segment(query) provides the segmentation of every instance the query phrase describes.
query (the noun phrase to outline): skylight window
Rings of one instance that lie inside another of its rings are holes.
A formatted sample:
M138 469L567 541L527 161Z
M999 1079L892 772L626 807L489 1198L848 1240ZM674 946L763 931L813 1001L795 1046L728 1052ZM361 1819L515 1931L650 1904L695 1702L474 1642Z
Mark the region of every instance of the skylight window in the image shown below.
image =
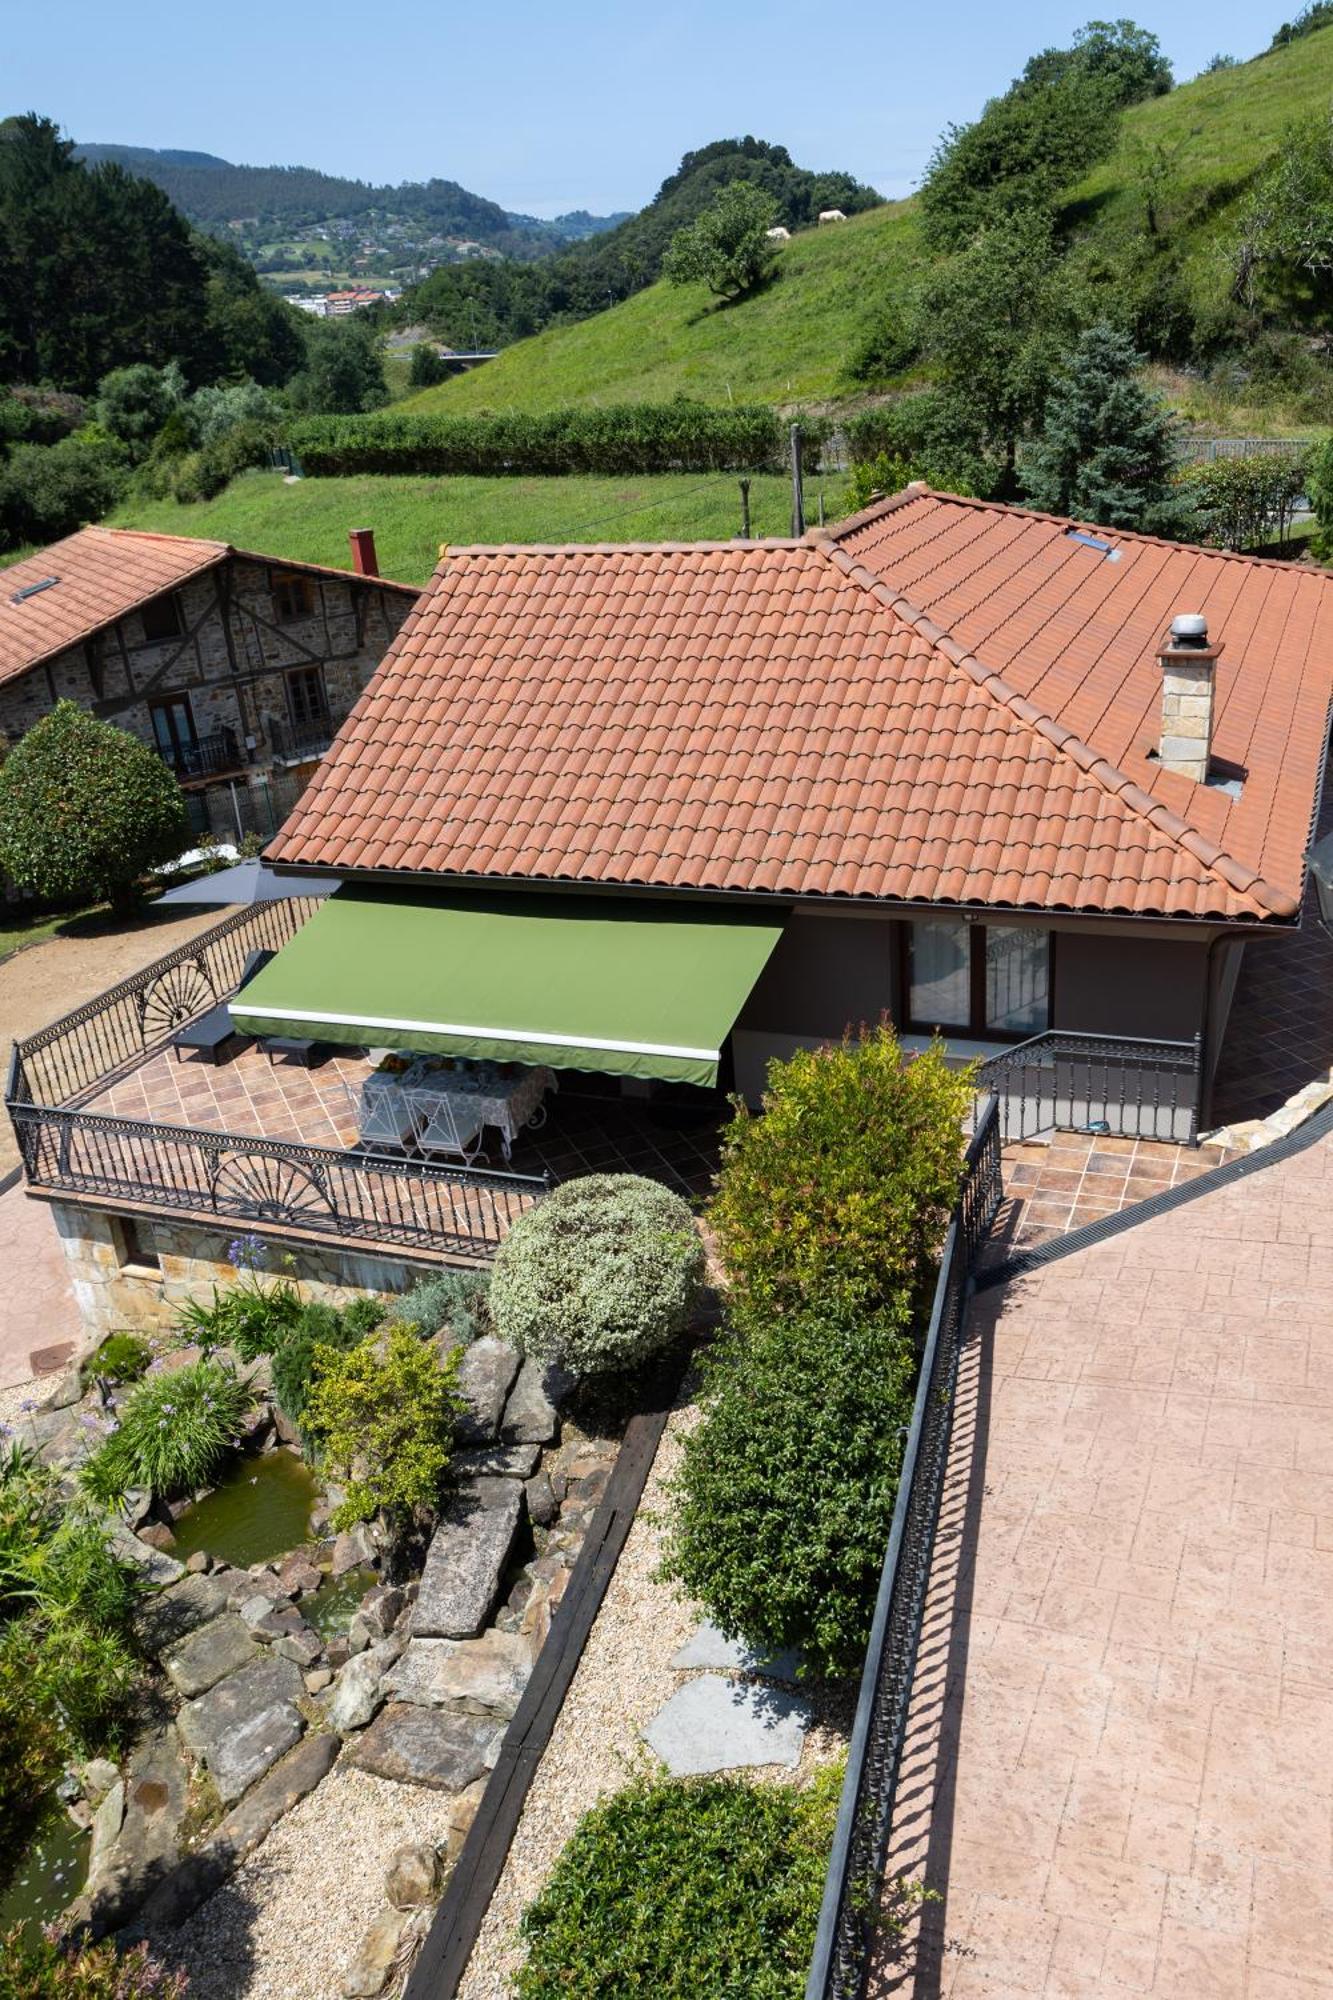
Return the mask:
M1105 540L1081 530L1071 528L1066 531L1066 538L1071 540L1100 554L1108 561L1115 562L1120 561L1120 550Z
M18 604L31 597L56 585L61 580L56 576L48 576L20 589L11 595L10 602L14 604Z

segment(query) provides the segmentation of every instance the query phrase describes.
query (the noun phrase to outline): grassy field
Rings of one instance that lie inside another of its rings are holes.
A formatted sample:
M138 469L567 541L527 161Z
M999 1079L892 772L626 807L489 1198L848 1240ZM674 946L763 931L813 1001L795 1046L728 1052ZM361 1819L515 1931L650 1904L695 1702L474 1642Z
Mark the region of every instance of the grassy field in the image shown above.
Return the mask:
M845 367L863 326L884 300L919 274L924 255L911 201L886 206L839 225L800 234L782 249L778 276L760 295L721 309L700 289L658 285L580 325L551 329L504 351L494 362L409 398L399 407L464 412L488 408L534 410L561 403L657 400L683 392L710 401L825 402L851 393ZM1173 186L1162 208L1168 231L1178 231L1186 246L1186 276L1199 304L1224 298L1231 279L1227 247L1246 188L1293 120L1333 98L1332 27L1234 69L1204 77L1127 112L1116 152L1074 192L1068 216L1088 248L1144 226L1141 187L1145 169L1162 148Z
M358 526L374 527L381 571L396 579L424 585L436 565L440 544L717 539L740 532L738 480L729 475L695 476L531 478L447 478L371 476L286 483L280 473L252 472L236 480L216 500L187 506L170 500L128 502L108 518L108 524L226 540L270 554L348 567L348 529ZM784 535L790 528L790 492L785 477L757 474L750 483L753 532ZM829 511L835 511L844 481L835 474L826 486ZM807 508L815 516L818 482L807 489Z

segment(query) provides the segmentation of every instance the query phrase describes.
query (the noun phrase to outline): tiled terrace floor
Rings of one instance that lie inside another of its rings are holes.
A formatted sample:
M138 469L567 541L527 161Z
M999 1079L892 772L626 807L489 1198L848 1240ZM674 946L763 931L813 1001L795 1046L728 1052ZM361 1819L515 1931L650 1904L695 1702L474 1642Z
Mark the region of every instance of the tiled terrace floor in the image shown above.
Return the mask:
M1057 1133L1047 1142L1020 1143L1005 1147L1003 1172L1006 1201L992 1234L992 1250L1008 1249L1019 1243L1029 1247L1095 1221L1217 1167L1236 1154L1216 1146L1192 1148L1168 1143Z
M1285 1161L975 1300L904 1765L891 1873L928 1881L938 1896L914 1916L905 1951L884 1950L874 1994L999 1999L1310 2000L1333 1989L1333 1140Z
M282 1059L272 1064L256 1044L246 1043L217 1066L195 1055L179 1061L169 1052L155 1057L84 1107L117 1116L332 1147L354 1146L357 1138L356 1096L371 1067L363 1056L333 1055L308 1069ZM556 1178L605 1170L638 1172L662 1180L691 1196L706 1194L717 1165L717 1125L725 1110L721 1100L701 1093L693 1101L653 1103L589 1096L567 1085L547 1100L549 1118L540 1131L522 1132L507 1170L533 1176L549 1170ZM497 1133L490 1132L485 1167L505 1170Z

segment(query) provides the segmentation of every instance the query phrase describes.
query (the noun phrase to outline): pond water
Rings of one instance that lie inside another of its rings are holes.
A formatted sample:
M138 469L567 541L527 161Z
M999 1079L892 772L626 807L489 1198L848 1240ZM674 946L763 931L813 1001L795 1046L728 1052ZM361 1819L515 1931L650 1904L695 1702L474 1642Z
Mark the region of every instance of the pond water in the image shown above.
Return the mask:
M346 1635L352 1618L366 1592L380 1580L375 1570L364 1567L354 1569L337 1578L327 1576L317 1589L300 1600L299 1608L303 1616L325 1642Z
M91 1834L77 1828L58 1802L33 1838L11 1883L0 1894L0 1934L17 1924L23 1925L26 1938L36 1942L41 1924L53 1921L85 1886Z
M184 1510L173 1524L177 1544L172 1552L181 1561L199 1549L240 1569L276 1558L303 1544L309 1537L311 1513L317 1492L316 1482L300 1456L284 1446L270 1452L237 1460L209 1495Z

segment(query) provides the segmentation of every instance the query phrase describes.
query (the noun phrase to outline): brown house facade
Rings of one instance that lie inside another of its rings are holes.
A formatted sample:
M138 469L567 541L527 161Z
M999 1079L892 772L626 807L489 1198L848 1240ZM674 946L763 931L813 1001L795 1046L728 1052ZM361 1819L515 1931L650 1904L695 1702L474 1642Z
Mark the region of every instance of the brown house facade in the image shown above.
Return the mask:
M415 603L417 590L376 576L273 559L219 542L91 527L26 559L0 575L0 730L13 743L63 697L139 737L167 761L190 797L192 819L200 833L267 832L291 805Z

